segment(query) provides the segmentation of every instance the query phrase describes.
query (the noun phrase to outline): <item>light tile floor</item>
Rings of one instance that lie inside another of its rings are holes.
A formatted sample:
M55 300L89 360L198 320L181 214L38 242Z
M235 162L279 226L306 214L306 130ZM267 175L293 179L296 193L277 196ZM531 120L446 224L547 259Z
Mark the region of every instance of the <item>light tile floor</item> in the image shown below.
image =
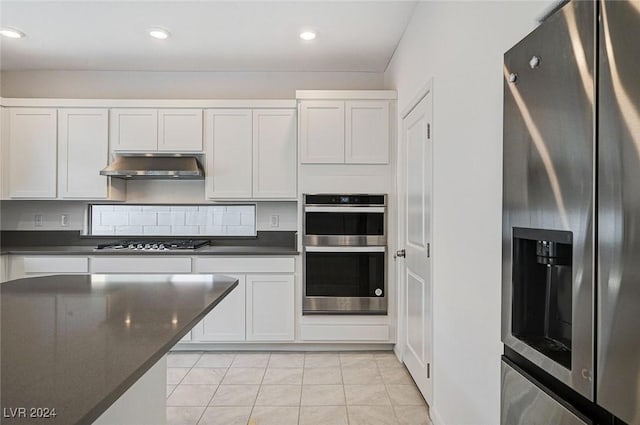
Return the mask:
M407 371L391 351L383 352L351 352L329 353L320 352L294 353L269 352L261 353L172 353L168 355L167 391L167 425L429 425L428 408Z

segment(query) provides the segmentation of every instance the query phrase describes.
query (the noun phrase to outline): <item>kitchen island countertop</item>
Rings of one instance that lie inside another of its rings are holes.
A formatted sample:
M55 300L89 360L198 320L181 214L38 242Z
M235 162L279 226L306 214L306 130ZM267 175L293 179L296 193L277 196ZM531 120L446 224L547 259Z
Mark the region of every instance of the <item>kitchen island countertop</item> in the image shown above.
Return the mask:
M56 416L48 419L34 419L39 423L68 425L91 423L156 363L237 285L237 279L220 275L57 275L15 280L0 284L1 320L1 405L5 412L18 408L42 408L55 409ZM3 424L21 424L34 423L33 417L8 419L5 415Z

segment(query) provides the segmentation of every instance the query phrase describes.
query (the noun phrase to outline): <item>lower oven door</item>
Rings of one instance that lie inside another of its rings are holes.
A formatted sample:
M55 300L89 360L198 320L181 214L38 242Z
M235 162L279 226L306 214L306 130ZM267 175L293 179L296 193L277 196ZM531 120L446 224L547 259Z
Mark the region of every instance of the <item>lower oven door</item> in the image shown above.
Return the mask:
M384 246L366 247L305 247L304 260L304 291L303 314L387 314L386 281L386 250Z

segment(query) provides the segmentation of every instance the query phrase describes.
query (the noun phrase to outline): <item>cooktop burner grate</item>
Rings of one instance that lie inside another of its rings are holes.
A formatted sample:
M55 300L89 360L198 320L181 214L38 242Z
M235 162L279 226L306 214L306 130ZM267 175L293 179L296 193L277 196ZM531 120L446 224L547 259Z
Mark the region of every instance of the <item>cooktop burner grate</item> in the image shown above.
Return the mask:
M103 250L143 250L154 251L177 250L194 250L209 245L210 241L209 240L187 239L179 240L173 239L175 240L123 240L105 244L99 244L96 249Z

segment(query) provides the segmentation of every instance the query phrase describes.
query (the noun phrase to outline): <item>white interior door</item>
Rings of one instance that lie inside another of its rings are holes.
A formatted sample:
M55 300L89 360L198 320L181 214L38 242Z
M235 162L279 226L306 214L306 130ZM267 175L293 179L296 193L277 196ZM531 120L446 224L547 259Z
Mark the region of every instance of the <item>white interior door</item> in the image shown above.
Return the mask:
M432 98L431 89L403 119L403 135L401 143L399 175L401 203L399 236L399 248L405 248L405 258L398 261L399 278L401 290L401 333L404 345L403 360L418 387L428 403L432 402L432 353L433 349L432 326L432 292L430 248L432 231L431 226L432 204L432 142L431 138Z

